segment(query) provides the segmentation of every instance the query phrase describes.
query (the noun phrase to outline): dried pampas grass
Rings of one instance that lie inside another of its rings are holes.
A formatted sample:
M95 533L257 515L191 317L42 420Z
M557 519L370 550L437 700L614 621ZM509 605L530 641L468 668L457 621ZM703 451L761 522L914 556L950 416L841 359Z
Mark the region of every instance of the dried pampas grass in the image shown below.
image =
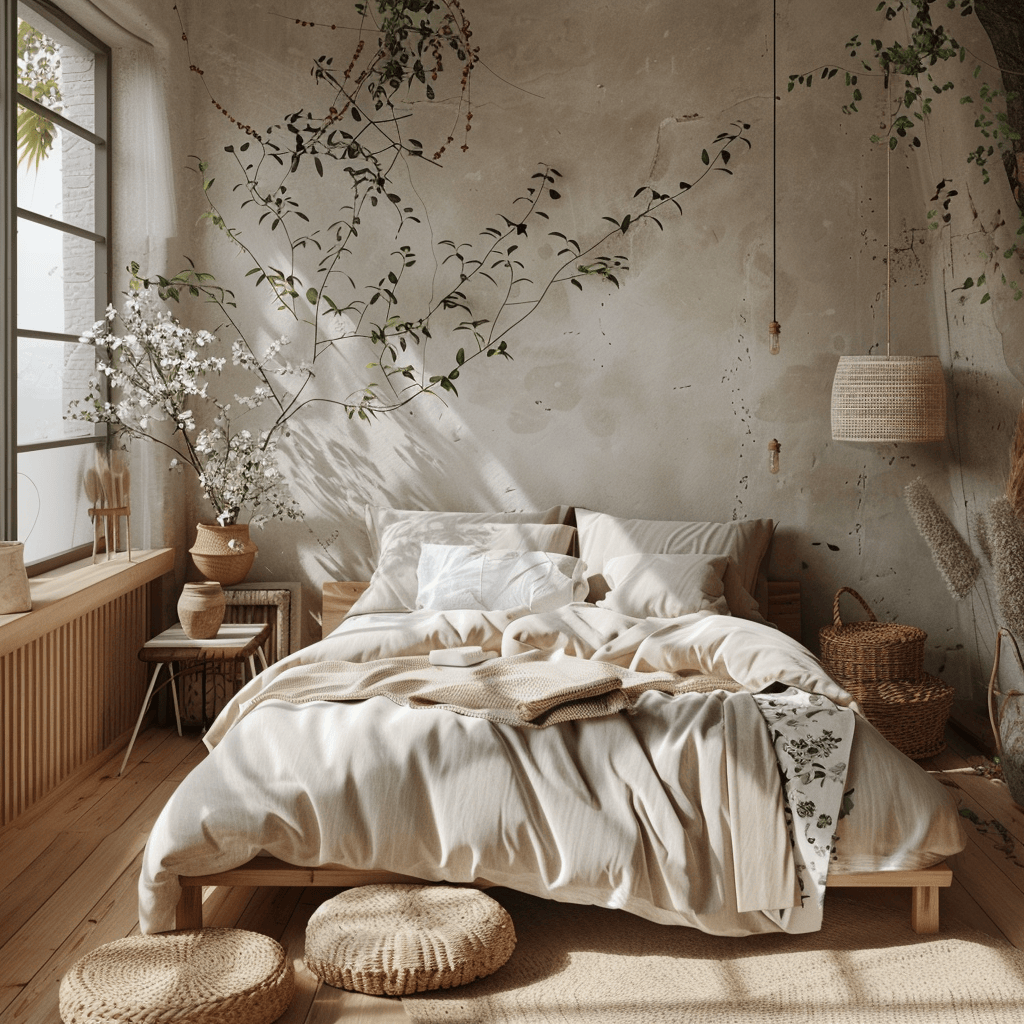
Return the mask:
M978 547L986 562L991 566L993 558L991 543L989 539L987 519L983 513L974 513L972 517L973 524Z
M980 563L949 518L938 505L924 481L919 478L906 486L905 493L906 502L915 524L931 549L933 558L951 593L960 600L967 595L980 575Z
M991 501L987 515L987 533L992 552L992 561L999 604L1005 625L1018 636L1024 636L1024 525L1008 496L1002 496Z

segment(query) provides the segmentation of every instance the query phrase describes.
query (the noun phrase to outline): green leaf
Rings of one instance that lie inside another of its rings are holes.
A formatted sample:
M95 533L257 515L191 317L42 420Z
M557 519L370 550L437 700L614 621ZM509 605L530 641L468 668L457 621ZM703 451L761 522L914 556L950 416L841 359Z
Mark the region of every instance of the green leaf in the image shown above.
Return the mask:
M702 164L709 165L710 161L709 155L706 149L703 149L701 155Z
M311 304L316 304L318 299L318 293L316 289L310 286L306 293L306 297L307 301Z

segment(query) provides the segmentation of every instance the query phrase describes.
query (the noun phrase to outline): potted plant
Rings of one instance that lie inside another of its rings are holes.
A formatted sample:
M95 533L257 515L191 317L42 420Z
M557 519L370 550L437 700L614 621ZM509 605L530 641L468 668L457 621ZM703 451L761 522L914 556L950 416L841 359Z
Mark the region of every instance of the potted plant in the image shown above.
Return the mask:
M284 342L271 343L261 360L237 343L229 356L221 354L221 341L211 332L184 327L165 310L156 310L147 292L130 292L121 312L109 306L105 317L82 335L80 342L97 347L97 373L85 398L71 402L67 418L111 425L120 440L144 439L169 449L171 471L193 471L213 510L214 523L199 524L192 558L203 575L223 584L240 582L250 569L257 550L249 534L250 525L261 526L271 519L302 518L302 511L291 495L277 463L277 439L284 422L280 420L254 431L239 425L242 414L259 408L269 398L268 375L306 374L307 370L281 363L277 357ZM211 388L229 359L253 375L253 386L248 394L234 396L237 409L217 396ZM116 397L109 401L101 388L101 374Z

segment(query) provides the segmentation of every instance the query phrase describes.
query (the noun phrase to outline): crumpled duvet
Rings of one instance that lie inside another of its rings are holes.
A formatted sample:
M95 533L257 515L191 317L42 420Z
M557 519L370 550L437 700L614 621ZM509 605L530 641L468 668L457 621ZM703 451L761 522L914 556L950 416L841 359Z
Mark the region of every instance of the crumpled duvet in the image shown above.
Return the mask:
M543 897L620 908L661 923L682 924L728 935L815 927L813 888L824 880L819 857L816 877L794 861L789 829L804 826L784 793L763 703L789 694L806 706L840 708L852 702L803 647L767 626L704 613L677 620L636 620L592 606L572 606L539 616L459 612L350 617L331 637L273 666L239 692L207 734L212 755L186 778L158 818L146 847L140 883L140 924L145 932L173 929L178 874L205 874L237 866L263 852L297 865L341 864L451 882L489 881ZM470 644L511 655L552 649L634 669L733 679L745 692L643 693L629 712L528 730L441 710L411 710L377 698L353 704L318 702L296 705L270 699L239 721L236 710L284 672L329 661L356 662L426 653L432 647ZM853 813L838 823L833 871L849 850L846 871L914 867L936 862L964 845L958 819L943 789L859 719L839 795L852 791Z

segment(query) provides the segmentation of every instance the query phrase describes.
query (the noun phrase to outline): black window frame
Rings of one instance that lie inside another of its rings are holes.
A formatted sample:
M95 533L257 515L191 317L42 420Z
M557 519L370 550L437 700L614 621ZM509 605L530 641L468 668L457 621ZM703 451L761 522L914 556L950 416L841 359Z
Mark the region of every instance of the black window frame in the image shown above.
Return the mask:
M19 445L17 431L18 383L18 335L77 343L77 335L18 330L17 303L17 226L19 217L93 240L96 245L95 321L102 318L111 298L112 261L111 212L111 48L47 0L18 0L3 4L3 21L0 26L0 73L4 86L0 93L3 109L0 143L3 163L0 169L0 236L0 386L3 404L0 424L0 538L17 540L18 481L17 472L18 453L86 444L105 445L104 435L77 437ZM62 129L88 139L95 145L96 213L95 231L88 231L70 224L43 217L17 206L17 145L16 118L19 104L31 106L33 101L17 94L17 27L20 8L24 8L56 26L95 56L95 128L91 132L53 112L40 108L47 118ZM92 544L85 544L49 555L28 565L30 576L90 555Z

